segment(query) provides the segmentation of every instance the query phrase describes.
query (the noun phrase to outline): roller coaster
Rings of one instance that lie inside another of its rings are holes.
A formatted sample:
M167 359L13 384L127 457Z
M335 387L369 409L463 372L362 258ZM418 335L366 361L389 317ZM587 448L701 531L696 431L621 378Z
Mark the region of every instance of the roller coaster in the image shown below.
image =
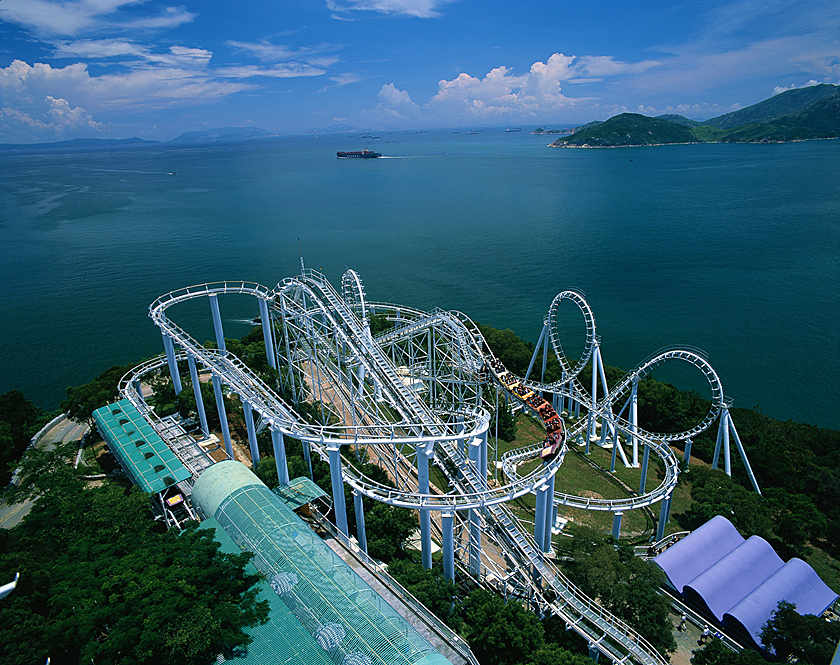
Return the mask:
M683 441L688 459L692 438L719 421L714 466L723 453L726 473L731 473L730 442L733 438L757 492L758 487L731 417L720 379L702 352L686 347L665 349L652 355L609 390L593 313L581 291L562 290L551 304L525 377L514 376L493 353L477 325L461 311L424 310L368 299L363 282L354 270L345 271L337 290L323 273L305 268L271 287L248 281L205 283L168 292L151 303L148 313L161 332L165 354L136 367L122 378L119 391L146 417L195 476L212 462L196 441L210 434L200 388L201 376L211 378L226 456L234 458L224 396L236 395L241 402L252 461L260 459L256 433L269 428L280 484L289 483L285 437L295 439L311 469L312 453L329 463L336 527L349 535L343 485L352 487L358 546L367 550L362 497L418 511L423 565L432 567L432 535L441 544L444 576L455 580L455 572L528 603L538 614L553 613L588 641L592 655L600 653L613 662L663 665L668 661L635 630L585 595L553 563L550 543L557 505L613 513L613 534L618 536L623 512L660 503L658 535L662 536L681 465L670 445ZM679 433L649 432L639 424L637 414L638 381L667 360L690 364L707 380L712 396L710 411L694 427ZM571 445L611 447L613 471L619 454L627 466L638 466L638 450L642 451L640 491L622 499L589 498L557 491L554 479ZM256 298L272 380L265 380L226 348L218 297L232 294ZM190 374L201 432L196 438L159 420L144 399L141 382L167 367L176 392L183 390L180 373L185 363ZM511 400L544 424L545 439L499 455L489 436L493 411L498 414L500 398ZM208 300L217 348L202 344L171 319L170 307L202 297ZM563 301L575 305L583 316L587 334L582 354L568 359L559 340L558 312ZM537 497L533 530L506 505L528 493ZM660 460L661 480L655 488L646 488L650 453ZM544 382L549 352L558 360L563 377L557 382ZM388 473L388 485L366 475L362 462L372 462ZM591 364L592 384L588 391L578 377ZM541 380L529 377L542 348ZM490 448L496 456L493 470L488 469ZM375 314L379 326L375 335L370 324ZM623 447L632 447L632 462Z

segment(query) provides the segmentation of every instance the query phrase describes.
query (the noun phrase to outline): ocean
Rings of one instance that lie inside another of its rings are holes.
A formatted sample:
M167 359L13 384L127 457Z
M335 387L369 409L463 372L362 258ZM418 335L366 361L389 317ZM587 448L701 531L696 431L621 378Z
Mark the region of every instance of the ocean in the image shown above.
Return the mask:
M461 310L480 322L510 329L535 342L553 294L570 286L584 291L595 313L605 363L629 368L660 347L681 342L705 349L737 406L755 407L774 417L840 427L840 141L764 145L691 145L605 150L556 150L545 147L552 137L499 131L390 133L375 139L350 135L310 136L231 145L176 147L160 145L114 151L0 155L0 270L2 311L0 392L17 388L44 407L56 407L68 386L85 382L108 367L162 351L160 337L147 315L149 302L162 293L189 284L225 279L248 279L272 285L299 270L299 257L337 280L347 266L358 269L371 299ZM244 334L256 309L249 300L230 297L220 301L227 336ZM212 338L207 303L189 303L172 310L175 319L200 339ZM577 311L569 307L560 318L565 347L581 349L584 325ZM695 376L677 367L665 367L656 375L686 387L700 387ZM378 160L337 160L334 152L368 147L387 156Z

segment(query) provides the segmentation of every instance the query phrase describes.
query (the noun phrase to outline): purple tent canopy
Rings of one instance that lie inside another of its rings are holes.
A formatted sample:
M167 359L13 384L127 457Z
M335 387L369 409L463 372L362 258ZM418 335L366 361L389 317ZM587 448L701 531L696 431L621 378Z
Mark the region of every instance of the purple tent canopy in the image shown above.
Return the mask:
M838 597L806 562L795 558L785 563L765 540L757 536L744 540L729 521L719 514L652 560L665 572L668 579L679 592L697 595L719 621L737 624L760 645L760 631L782 600L792 603L800 614L822 614Z
M751 635L757 644L761 644L760 635L762 627L775 610L780 600L794 604L798 613L820 615L837 599L838 595L823 582L811 566L800 559L793 558L746 596L737 604L726 612L724 619L727 623L737 621L747 633Z
M682 593L684 586L744 542L743 538L729 521L724 516L715 516L654 559L655 563L661 567L670 581L678 592Z

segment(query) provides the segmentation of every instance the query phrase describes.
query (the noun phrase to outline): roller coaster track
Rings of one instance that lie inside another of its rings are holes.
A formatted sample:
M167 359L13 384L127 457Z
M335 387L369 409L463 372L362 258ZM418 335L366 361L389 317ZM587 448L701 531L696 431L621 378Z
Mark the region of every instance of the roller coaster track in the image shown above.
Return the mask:
M614 662L664 665L667 661L637 632L582 593L547 559L531 536L522 530L505 502L546 487L564 461L565 443L529 474L519 476L517 466L536 458L547 446L542 442L507 452L501 459L507 484L491 486L476 464L465 456L459 443L487 435L489 420L479 386L493 380L546 422L559 417L541 394L571 396L616 432L633 433L663 461L666 475L658 487L644 494L623 499L594 499L555 492L555 502L579 508L616 512L647 506L668 496L677 482L678 464L667 442L683 439L707 428L718 414L724 397L719 378L701 353L689 348L665 349L651 356L593 405L577 378L598 343L594 316L581 292L566 290L555 296L545 321L548 339L564 373L563 381L545 384L513 377L495 356L475 323L462 312L436 310L429 313L397 305L369 302L358 274L351 270L342 275L340 295L322 273L303 269L300 275L282 280L273 289L254 282L217 282L187 287L163 295L150 305L150 316L166 337L246 402L274 429L308 443L326 461L329 449L344 446L434 446L450 489L445 493L423 493L390 487L371 480L345 455L343 480L366 496L395 506L441 511L469 511L501 548L537 610L553 612ZM231 352L205 348L166 315L166 310L178 302L226 293L247 294L265 302L271 313L298 325L293 352L289 348L289 334L284 334L287 360L323 366L331 381L341 381L352 367L355 375L338 393L347 401L366 381L373 382L395 417L391 421L376 422L375 410L367 409L363 424L323 424L310 422ZM712 388L713 404L707 416L685 433L649 433L614 412L614 407L651 369L668 360L687 362L700 370ZM456 369L479 385L476 404L447 409L428 404L403 378L385 350L427 333L429 346L434 333ZM586 328L586 341L582 355L572 362L565 355L557 333L557 311L563 301L571 301L582 311ZM370 334L370 315L381 312L387 313L395 328L374 338ZM587 425L580 421L566 431L566 441L582 434ZM130 394L130 380L123 390Z

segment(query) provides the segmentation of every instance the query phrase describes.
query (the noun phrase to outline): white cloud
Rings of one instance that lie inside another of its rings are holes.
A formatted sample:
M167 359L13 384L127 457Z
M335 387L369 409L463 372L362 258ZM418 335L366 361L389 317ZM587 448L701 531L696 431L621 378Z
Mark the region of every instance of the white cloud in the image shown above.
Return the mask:
M341 15L344 13L362 11L374 12L393 15L401 15L419 18L433 18L440 15L439 8L455 0L344 0L340 2L333 0L326 0L326 4L329 10L336 13L333 18L339 20L347 20Z
M421 109L411 98L407 91L399 89L391 82L382 85L378 94L378 105L374 112L375 116L386 119L386 121L403 121L417 119Z
M208 64L214 54L210 50L179 45L174 45L164 52L154 51L149 47L129 40L117 39L89 39L72 41L54 42L55 56L65 58L104 59L120 58L121 65L131 68L149 63L154 63L185 67L202 67Z
M44 0L4 0L0 6L0 20L16 24L40 34L55 35L74 35L105 26L133 29L150 29L174 27L194 20L196 15L180 7L168 7L161 13L127 21L121 23L116 19L120 9L127 6L142 4L145 0L72 0L66 1Z
M342 73L331 76L328 78L332 81L338 86L343 86L355 83L360 81L361 77L355 73L348 72L346 73Z
M0 136L18 136L58 138L71 131L75 133L79 130L98 131L103 128L87 110L79 106L72 106L66 99L47 96L42 99L33 101L26 110L10 107L0 107Z
M798 88L804 87L808 87L818 85L823 82L812 79L807 82L803 84L793 84L786 86L776 86L773 90L773 94L774 96L786 91Z
M254 42L245 42L233 40L227 40L226 45L254 56L258 59L265 62L292 61L304 61L314 65L329 59L329 63L321 66L327 66L336 62L337 58L330 56L324 57L323 54L334 52L341 47L328 43L324 43L306 47L295 48L280 44L275 44L265 40Z
M326 70L303 63L284 63L266 67L262 67L255 65L251 65L224 67L215 70L216 75L223 78L240 79L258 77L281 78L315 77L324 75Z

